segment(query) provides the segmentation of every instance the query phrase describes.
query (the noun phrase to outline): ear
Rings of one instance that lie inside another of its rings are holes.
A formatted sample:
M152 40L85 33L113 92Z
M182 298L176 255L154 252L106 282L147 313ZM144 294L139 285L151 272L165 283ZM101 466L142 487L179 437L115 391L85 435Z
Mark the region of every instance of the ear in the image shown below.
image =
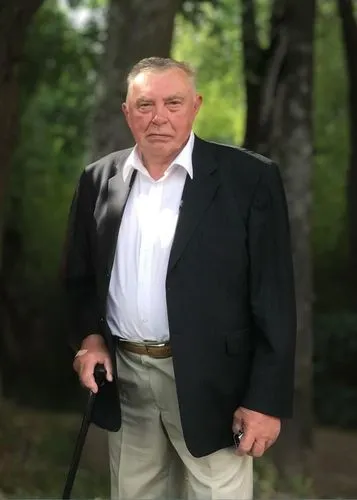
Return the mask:
M202 95L198 94L195 97L194 108L195 114L197 114L202 104L203 100L203 99Z
M126 119L128 120L128 107L126 102L122 103L122 111L124 114Z

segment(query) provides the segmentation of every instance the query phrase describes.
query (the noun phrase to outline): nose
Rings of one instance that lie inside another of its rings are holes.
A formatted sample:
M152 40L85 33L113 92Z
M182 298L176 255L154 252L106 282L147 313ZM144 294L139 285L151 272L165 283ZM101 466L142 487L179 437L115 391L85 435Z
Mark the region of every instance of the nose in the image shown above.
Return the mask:
M158 126L164 124L167 120L167 115L166 110L164 106L156 106L153 113L152 123Z

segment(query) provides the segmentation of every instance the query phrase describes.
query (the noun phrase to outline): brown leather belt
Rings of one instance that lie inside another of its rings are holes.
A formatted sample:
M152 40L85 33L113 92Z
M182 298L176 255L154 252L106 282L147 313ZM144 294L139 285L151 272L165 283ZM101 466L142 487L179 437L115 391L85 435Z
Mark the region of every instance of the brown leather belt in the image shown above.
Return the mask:
M154 358L167 358L172 356L171 345L168 343L153 344L141 342L132 342L120 339L117 336L117 344L119 348L136 354L143 355L147 355Z

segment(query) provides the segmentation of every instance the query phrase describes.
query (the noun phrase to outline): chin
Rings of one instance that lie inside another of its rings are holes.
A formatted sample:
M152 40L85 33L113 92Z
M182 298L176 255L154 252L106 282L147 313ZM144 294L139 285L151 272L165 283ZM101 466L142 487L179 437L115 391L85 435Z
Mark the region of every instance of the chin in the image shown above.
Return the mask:
M174 143L173 145L172 142L167 140L166 141L162 140L154 140L156 141L152 141L148 142L147 147L147 149L156 150L161 150L170 151L175 149Z

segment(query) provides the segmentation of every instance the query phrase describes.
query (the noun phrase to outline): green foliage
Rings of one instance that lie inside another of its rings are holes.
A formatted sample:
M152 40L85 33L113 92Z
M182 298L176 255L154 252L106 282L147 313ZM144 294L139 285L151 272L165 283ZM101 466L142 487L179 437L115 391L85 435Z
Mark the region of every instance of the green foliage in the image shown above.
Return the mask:
M93 21L76 29L71 23L68 15L50 0L39 11L28 35L25 61L21 68L21 116L19 141L13 159L4 243L4 267L6 274L6 289L11 307L9 311L13 336L19 352L16 369L18 376L12 377L15 361L6 355L9 365L2 363L2 371L8 393L39 405L41 398L52 405L53 386L60 385L60 389L56 391L57 404L68 403L73 394L70 382L72 352L68 352L65 339L66 325L58 289L58 278L68 212L75 185L81 170L87 162L86 155L90 133L90 118L95 96L95 83L97 68L99 30ZM46 385L42 375L46 372Z
M181 16L177 17L173 49L173 56L178 59L186 60L197 70L198 89L203 95L204 99L203 106L198 116L195 130L205 138L238 145L242 142L244 131L244 92L241 65L242 54L237 31L239 32L237 6L230 0L222 0L219 12L209 5L204 6L205 23L201 24L199 30Z
M222 6L222 0L181 0L179 11L183 16L187 20L197 26L198 25L206 20L206 16L205 9L208 6L219 7L220 10Z
M264 499L273 498L276 496L278 487L278 474L276 469L272 462L265 456L261 459L255 461L254 466L254 487L255 497Z
M314 498L313 489L313 482L310 477L294 476L286 478L283 481L271 459L270 450L261 458L254 461L254 497L263 500L273 499L290 500L306 498Z
M39 12L30 31L26 47L25 63L22 67L22 108L20 141L14 156L11 184L11 202L9 206L8 224L20 232L23 239L23 252L19 274L33 286L51 278L56 272L64 235L64 230L68 209L77 177L84 164L90 123L89 118L93 106L97 56L96 41L98 37L98 30L95 24L88 24L81 32L73 28L64 12L60 11L54 2L47 2Z
M254 10L258 41L259 44L262 49L266 49L269 47L271 39L271 29L272 2L265 0L254 0L255 9ZM243 8L243 2L238 0L237 4L239 21L241 23L242 12Z
M1 489L7 497L20 498L60 498L63 490L64 484L80 423L80 416L75 414L52 414L48 412L33 412L23 407L2 403L2 410L0 416L0 479ZM104 473L104 467L100 470L94 470L88 464L81 462L73 489L73 498L108 498L109 492L109 483L108 472ZM106 456L102 460L106 462Z

